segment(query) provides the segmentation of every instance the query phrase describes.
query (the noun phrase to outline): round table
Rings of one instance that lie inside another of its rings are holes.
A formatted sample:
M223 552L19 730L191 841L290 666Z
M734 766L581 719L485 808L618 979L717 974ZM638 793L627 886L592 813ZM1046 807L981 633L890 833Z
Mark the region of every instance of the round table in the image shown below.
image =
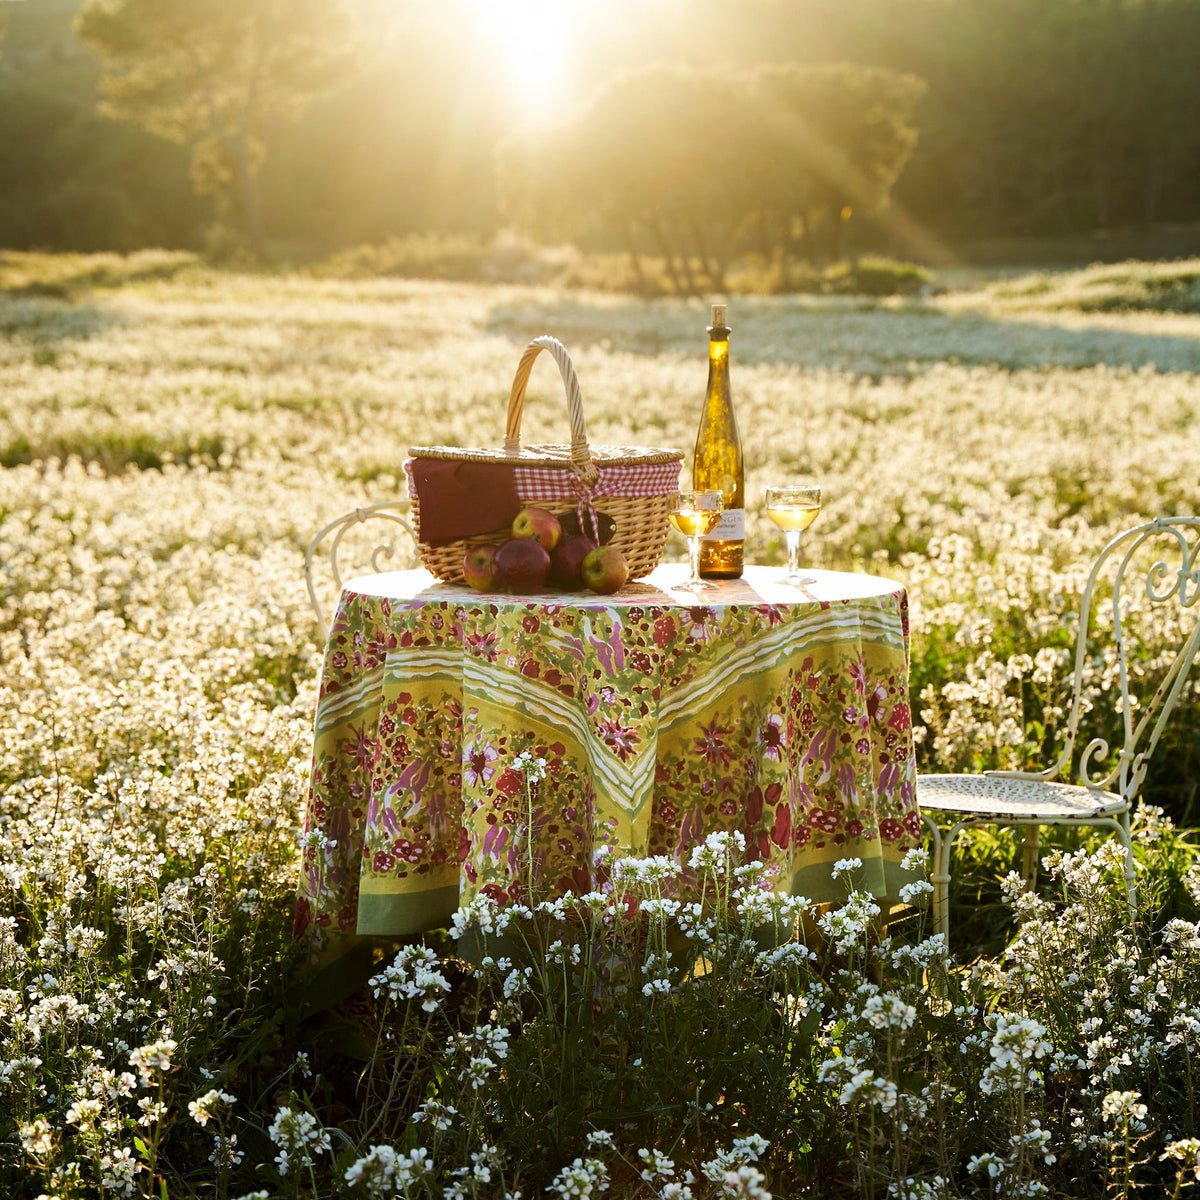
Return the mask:
M845 881L832 879L831 864L849 856L864 861L854 884L890 901L911 877L898 869L903 852L920 841L909 703L907 599L901 585L870 575L815 571L812 585L788 586L781 569L756 567L699 595L682 589L686 568L667 564L611 596L586 593L491 594L436 582L425 570L369 575L345 583L329 634L318 701L297 929L312 936L316 961L329 963L365 935L402 936L440 927L477 893L526 902L603 887L602 847L619 855L668 855L686 865L691 849L714 830L741 831L748 858L766 860L776 886L824 903L845 897ZM522 765L544 760L545 779L532 781Z

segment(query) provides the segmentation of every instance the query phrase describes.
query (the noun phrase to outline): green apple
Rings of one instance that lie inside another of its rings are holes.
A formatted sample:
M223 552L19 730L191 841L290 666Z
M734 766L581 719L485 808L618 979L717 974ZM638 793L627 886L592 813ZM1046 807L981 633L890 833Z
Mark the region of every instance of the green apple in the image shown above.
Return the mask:
M583 581L591 590L604 594L611 594L624 585L630 575L627 560L618 548L610 544L595 548L587 554L582 563L581 572Z

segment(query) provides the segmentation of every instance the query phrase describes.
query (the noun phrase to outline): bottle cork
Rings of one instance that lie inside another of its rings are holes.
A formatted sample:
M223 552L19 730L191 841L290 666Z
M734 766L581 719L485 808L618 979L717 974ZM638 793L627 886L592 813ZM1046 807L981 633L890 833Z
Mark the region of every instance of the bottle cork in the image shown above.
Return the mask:
M726 312L727 306L724 304L713 304L711 307L711 325L716 328L723 328L726 324Z

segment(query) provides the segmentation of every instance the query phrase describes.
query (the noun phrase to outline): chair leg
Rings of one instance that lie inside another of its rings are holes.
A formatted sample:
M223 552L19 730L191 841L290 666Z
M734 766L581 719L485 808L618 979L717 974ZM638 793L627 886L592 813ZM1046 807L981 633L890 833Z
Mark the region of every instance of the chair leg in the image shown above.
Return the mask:
M1035 823L1024 827L1022 876L1031 892L1036 888L1039 863L1040 826Z
M920 815L930 831L933 845L933 861L929 878L933 888L933 915L934 931L943 935L945 951L949 950L949 887L951 880L951 860L954 843L961 831L977 823L969 819L958 822L944 834L926 811ZM1129 814L1124 812L1120 817L1095 819L1092 824L1111 827L1125 850L1125 876L1128 906L1131 924L1137 919L1136 877ZM1030 889L1035 888L1039 866L1040 824L1030 823L1024 829L1022 874Z
M1125 877L1129 915L1131 925L1136 921L1137 911L1136 880L1136 866L1133 852L1130 825L1130 814L1126 812L1118 816L1094 819L1090 824L1111 829L1122 844L1125 854Z
M963 829L973 824L969 819L957 823L943 836L939 830L935 836L935 857L930 877L933 888L934 912L934 932L943 935L943 950L949 952L949 887L951 880L951 860L954 842ZM932 820L928 819L931 826Z
M931 859L930 882L933 888L932 901L932 910L934 933L944 933L948 945L948 897L949 875L943 873L941 865L943 840L940 829L928 813L922 812L920 816L930 831L933 847Z

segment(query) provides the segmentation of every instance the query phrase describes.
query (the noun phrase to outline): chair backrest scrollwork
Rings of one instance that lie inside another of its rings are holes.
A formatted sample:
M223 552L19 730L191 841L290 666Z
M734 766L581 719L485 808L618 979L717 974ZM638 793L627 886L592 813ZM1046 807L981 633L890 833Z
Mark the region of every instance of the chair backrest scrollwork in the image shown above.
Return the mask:
M1075 768L1079 783L1116 792L1132 803L1141 787L1149 760L1184 689L1200 645L1200 517L1182 516L1156 518L1117 535L1104 547L1091 570L1081 600L1066 741L1058 761L1040 776L1044 778L1069 777L1082 719L1089 706L1086 684L1087 669L1096 652L1090 636L1097 624L1111 622L1111 655L1115 655L1115 676L1120 688L1119 707L1123 742L1115 752L1104 737L1095 737L1082 748ZM1131 652L1136 644L1128 629L1130 615L1146 611L1147 604L1153 609L1177 606L1179 650L1162 670L1156 690L1147 698L1139 694L1136 684L1143 671Z
M345 551L344 540L352 529L367 522L384 522L391 526L388 539L377 543L364 553L360 547L355 546L354 561L360 565L367 562L374 571L384 570L384 563L399 569L415 565L417 536L408 518L409 504L407 500L383 502L355 509L330 522L315 535L307 549L305 559L305 576L311 605L318 621L323 628L328 628L328 616L319 598L315 576L317 563L323 557L322 544L329 539L324 552L328 554L335 595L340 592L344 578L341 557ZM407 554L400 555L396 542L404 542L400 535L406 535L409 543Z

